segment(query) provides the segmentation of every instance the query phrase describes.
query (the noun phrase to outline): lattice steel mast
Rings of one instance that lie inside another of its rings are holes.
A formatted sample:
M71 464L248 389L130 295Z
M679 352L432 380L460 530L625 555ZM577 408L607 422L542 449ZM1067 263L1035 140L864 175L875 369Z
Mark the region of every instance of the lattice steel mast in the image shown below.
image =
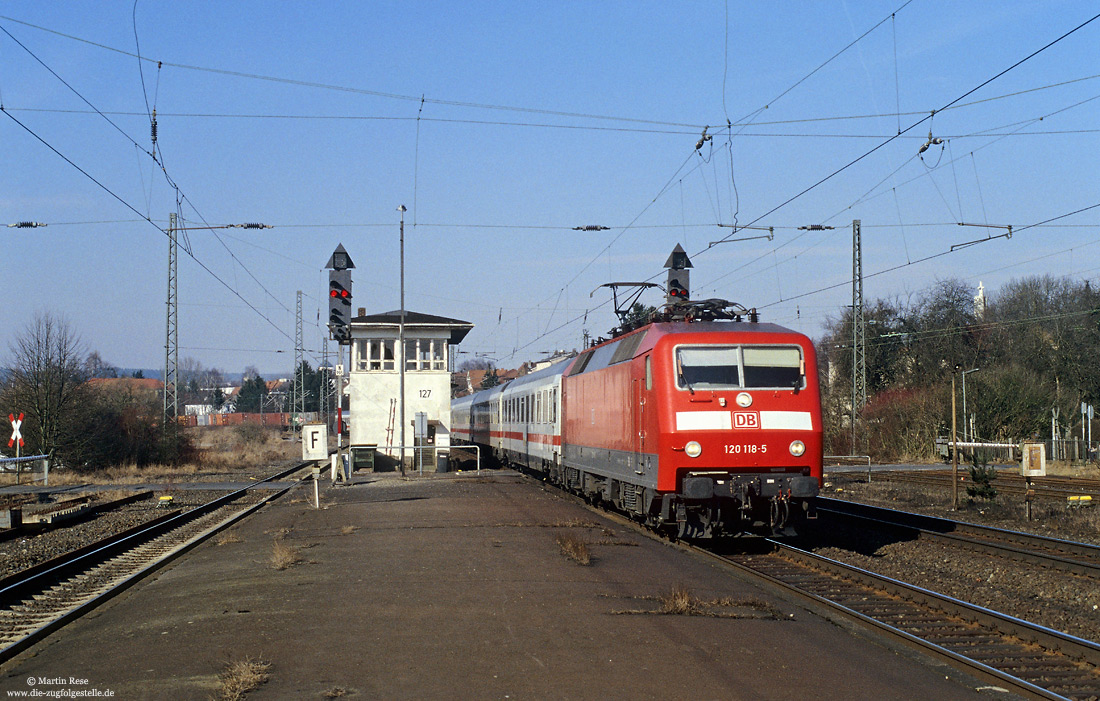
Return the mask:
M853 276L852 299L853 348L852 375L852 408L851 427L852 433L851 446L852 454L857 454L857 426L858 418L867 401L866 392L865 325L863 303L863 286L861 240L861 220L853 220Z
M177 229L177 216L174 211L169 217L169 226L167 232L169 243L168 279L167 292L165 362L163 416L162 421L166 431L169 425L176 426L178 417L178 296L177 274L178 252Z
M302 293L299 289L297 293L296 317L295 363L292 406L292 411L296 413L295 419L300 421L304 410L304 355L303 322Z

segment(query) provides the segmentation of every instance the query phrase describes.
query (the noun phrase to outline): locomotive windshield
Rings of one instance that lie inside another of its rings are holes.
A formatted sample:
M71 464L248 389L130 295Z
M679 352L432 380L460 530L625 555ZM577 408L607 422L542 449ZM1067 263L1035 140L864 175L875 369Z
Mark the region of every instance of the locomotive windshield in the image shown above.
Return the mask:
M804 385L802 356L799 347L735 346L695 346L676 348L676 370L678 387L686 389L783 388L800 388Z

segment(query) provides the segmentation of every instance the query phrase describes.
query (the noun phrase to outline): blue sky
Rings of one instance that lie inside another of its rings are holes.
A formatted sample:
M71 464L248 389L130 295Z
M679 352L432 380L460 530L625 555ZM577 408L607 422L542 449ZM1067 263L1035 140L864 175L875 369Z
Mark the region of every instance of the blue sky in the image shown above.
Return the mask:
M693 256L693 297L721 297L761 310L763 318L819 337L823 320L851 302L851 220L863 222L865 297L908 297L952 276L991 290L1026 274L1100 277L1099 208L1062 216L1099 203L1100 20L1094 21L962 99L954 101L1097 14L1087 2L855 2L349 3L187 2L9 2L0 7L0 145L0 222L45 221L45 229L2 228L0 349L39 312L64 315L90 349L123 367L161 367L164 341L168 214L179 206L188 228L262 221L272 229L193 229L179 266L180 355L234 373L252 364L268 375L287 374L293 362L296 291L303 291L307 359L320 358L327 256L341 242L355 260L354 306L377 312L398 308L398 205L406 205L406 307L475 323L461 350L513 366L555 349L580 347L583 330L599 336L616 324L602 282L663 279L662 264L678 242ZM774 238L718 244L734 223L775 227ZM1004 229L960 227L958 222L1012 225L1017 234L948 253L953 245L1003 233ZM148 105L157 108L159 163L152 162ZM945 142L917 154L930 132ZM798 230L809 223L836 227L825 231ZM862 160L800 194L878 146ZM704 125L712 139L696 150ZM595 223L607 231L573 231Z

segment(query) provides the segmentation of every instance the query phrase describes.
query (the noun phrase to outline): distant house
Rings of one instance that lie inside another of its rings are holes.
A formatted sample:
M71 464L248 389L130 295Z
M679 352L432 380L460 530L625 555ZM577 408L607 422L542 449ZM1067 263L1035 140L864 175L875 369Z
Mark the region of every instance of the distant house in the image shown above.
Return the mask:
M452 393L454 397L461 397L481 390L485 377L495 371L493 370L478 369L455 372L452 376ZM523 366L520 368L507 370L495 369L499 385L525 374Z

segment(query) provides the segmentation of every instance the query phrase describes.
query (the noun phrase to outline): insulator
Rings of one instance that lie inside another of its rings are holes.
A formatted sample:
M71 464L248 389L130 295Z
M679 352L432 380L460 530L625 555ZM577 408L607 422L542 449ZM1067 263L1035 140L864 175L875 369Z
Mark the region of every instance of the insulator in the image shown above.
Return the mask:
M261 223L257 223L253 222L254 223L246 223L242 225L242 228L247 229L261 229L268 228L267 226Z
M157 127L156 112L155 108L152 112L151 121L151 142L155 145L157 141Z

